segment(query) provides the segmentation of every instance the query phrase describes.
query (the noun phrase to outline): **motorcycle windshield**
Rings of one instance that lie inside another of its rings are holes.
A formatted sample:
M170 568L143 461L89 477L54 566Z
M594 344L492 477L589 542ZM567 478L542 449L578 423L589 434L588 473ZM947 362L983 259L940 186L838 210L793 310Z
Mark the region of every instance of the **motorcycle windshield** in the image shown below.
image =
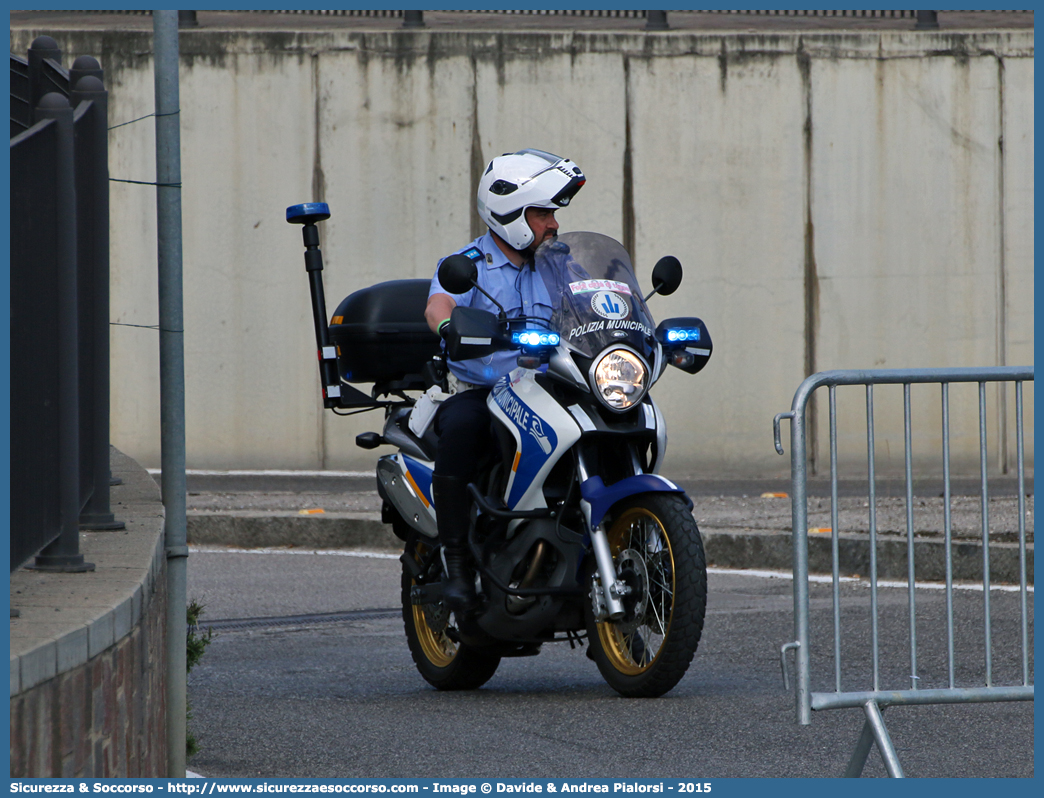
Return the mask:
M622 245L610 237L590 232L573 232L563 234L542 244L536 252L534 264L551 296L553 310L550 326L559 333L567 347L591 358L610 345L627 344L649 360L653 353L653 336L655 325L644 300L629 257Z

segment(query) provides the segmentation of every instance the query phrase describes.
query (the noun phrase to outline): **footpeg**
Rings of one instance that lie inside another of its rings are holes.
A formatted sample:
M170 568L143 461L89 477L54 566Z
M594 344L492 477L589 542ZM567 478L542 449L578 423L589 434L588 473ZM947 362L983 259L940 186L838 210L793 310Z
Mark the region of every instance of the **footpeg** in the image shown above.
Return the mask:
M422 605L437 604L443 601L443 584L441 582L425 585L414 585L411 590L410 597L412 605Z
M423 572L422 566L407 552L400 555L399 559L410 577L415 580L419 578Z

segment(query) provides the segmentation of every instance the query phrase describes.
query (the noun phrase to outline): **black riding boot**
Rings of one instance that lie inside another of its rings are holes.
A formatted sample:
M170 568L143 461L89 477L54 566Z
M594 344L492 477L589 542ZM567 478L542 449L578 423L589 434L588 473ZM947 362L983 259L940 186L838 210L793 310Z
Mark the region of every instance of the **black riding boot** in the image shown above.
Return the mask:
M443 594L446 605L450 610L465 614L478 608L479 603L475 592L474 575L469 567L466 539L470 519L468 495L464 478L433 475L432 484L432 494L437 515L438 535L442 544L448 579L444 585Z

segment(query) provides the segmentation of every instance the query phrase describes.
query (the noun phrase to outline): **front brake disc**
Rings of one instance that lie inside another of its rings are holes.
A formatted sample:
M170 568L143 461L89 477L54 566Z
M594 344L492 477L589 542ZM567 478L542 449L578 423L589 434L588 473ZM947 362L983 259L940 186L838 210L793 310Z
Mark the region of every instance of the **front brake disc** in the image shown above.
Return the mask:
M627 611L623 620L615 623L616 628L625 634L634 633L644 621L649 603L648 574L644 559L638 551L628 549L621 552L617 561L617 578L632 589L623 599Z
M450 616L450 613L443 601L435 604L427 604L423 606L425 620L431 631L437 634L442 632L447 628Z

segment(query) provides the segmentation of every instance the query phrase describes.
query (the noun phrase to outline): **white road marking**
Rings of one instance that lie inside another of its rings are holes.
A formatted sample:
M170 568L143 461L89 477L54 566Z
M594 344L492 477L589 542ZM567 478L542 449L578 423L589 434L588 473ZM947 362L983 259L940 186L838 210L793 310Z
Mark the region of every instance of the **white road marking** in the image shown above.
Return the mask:
M297 476L310 477L329 477L333 478L356 477L375 477L374 471L343 471L321 470L310 471L304 470L225 470L185 469L186 476L218 476L293 477ZM152 475L162 474L160 468L147 468L148 473Z
M716 567L708 567L707 573L793 580L793 573L786 571L779 571L744 569L732 569ZM907 589L908 581L885 580L879 579L877 583L878 587ZM936 590L945 590L945 583L939 582L925 582L915 581L915 587L919 589ZM969 590L982 592L983 588L982 584L968 583L953 583L953 590ZM990 584L991 591L1012 592L1017 592L1021 589L1019 585L999 584ZM856 577L840 576L838 582L847 583L855 583L869 586L870 580L864 577ZM827 575L813 575L808 576L808 582L828 584L832 582L832 577ZM1031 585L1027 585L1027 592L1033 593L1035 588Z
M379 559L399 559L399 555L394 553L335 549L267 548L245 548L210 546L189 546L190 553L282 554L303 555L336 556ZM727 575L746 576L758 578L794 580L791 572L781 571L709 567L708 573ZM907 589L907 581L877 580L878 587ZM946 584L938 582L914 582L917 589L944 590ZM979 584L953 583L953 590L969 590L982 592L983 586ZM1020 590L1019 585L991 584L991 591L1016 592ZM865 578L841 576L838 582L870 585L870 580ZM809 582L830 584L833 578L825 575L809 575ZM1028 584L1026 592L1033 593L1035 588Z
M337 556L379 559L389 559L398 560L400 555L393 553L351 550L333 549L272 548L245 548L214 546L189 546L190 553L279 554Z

